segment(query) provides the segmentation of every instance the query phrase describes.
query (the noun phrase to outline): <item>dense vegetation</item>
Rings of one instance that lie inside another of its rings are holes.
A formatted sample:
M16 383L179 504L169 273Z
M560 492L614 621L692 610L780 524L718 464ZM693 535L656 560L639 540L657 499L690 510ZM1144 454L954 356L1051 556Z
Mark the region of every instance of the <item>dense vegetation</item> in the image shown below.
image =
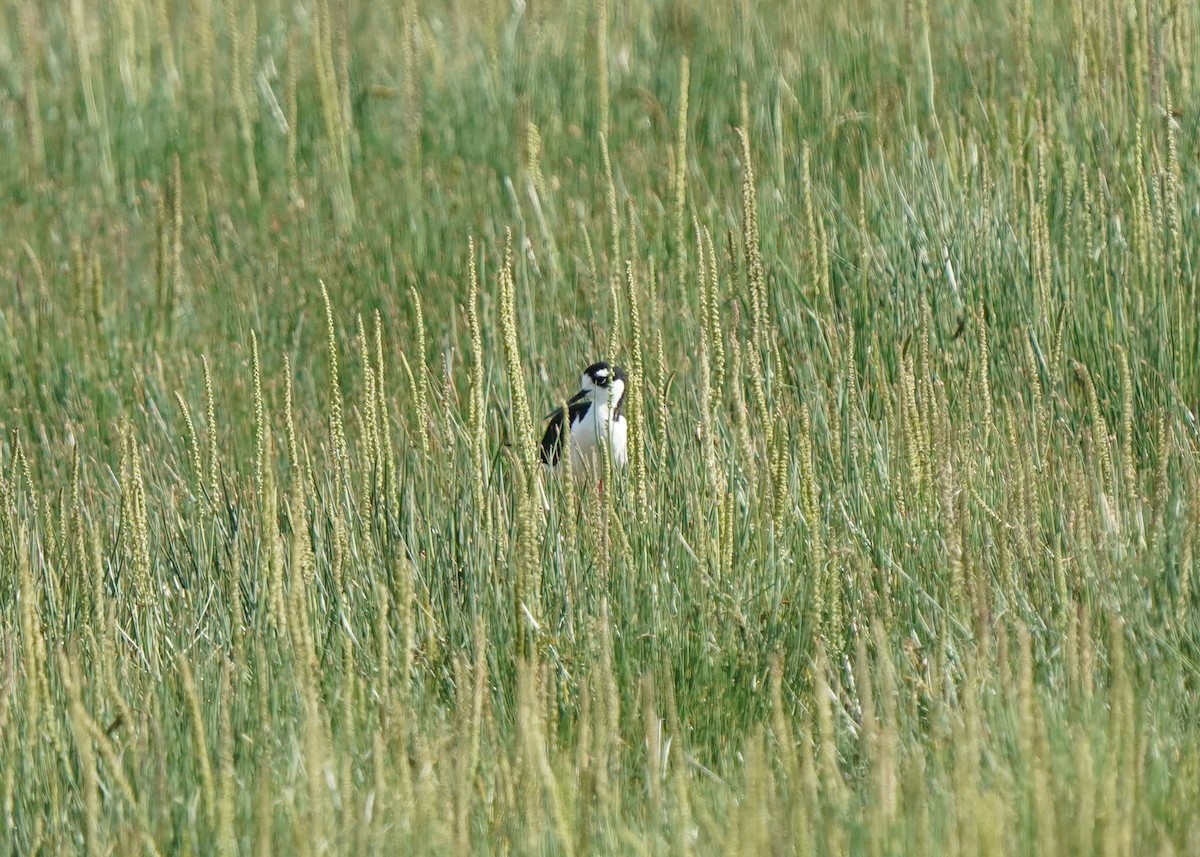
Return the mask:
M1200 481L1197 154L1200 6L1161 0L826 2L382 2L155 0L6 0L0 31L0 550L0 851L7 853L551 853L1180 854L1200 851ZM581 367L606 356L630 371L631 466L596 485L548 477L536 461L537 419L572 392Z

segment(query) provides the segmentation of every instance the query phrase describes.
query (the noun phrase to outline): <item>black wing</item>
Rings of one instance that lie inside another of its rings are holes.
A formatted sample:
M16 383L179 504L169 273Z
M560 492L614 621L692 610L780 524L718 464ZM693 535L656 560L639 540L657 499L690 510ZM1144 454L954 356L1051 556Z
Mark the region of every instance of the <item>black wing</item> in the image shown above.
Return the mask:
M549 422L541 442L541 460L552 467L556 465L562 455L565 444L565 436L562 430L563 416L563 407L549 414ZM576 401L567 404L570 426L583 419L591 405L591 401Z

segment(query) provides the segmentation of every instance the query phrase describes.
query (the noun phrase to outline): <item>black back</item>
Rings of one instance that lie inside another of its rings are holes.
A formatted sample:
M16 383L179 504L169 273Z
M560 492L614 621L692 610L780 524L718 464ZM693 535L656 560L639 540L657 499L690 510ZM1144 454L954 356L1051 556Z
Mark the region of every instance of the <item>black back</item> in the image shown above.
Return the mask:
M559 408L549 416L549 422L541 442L541 461L554 467L562 456L566 441L566 436L563 431L563 409ZM568 404L569 425L573 425L583 419L591 406L591 401L584 400Z

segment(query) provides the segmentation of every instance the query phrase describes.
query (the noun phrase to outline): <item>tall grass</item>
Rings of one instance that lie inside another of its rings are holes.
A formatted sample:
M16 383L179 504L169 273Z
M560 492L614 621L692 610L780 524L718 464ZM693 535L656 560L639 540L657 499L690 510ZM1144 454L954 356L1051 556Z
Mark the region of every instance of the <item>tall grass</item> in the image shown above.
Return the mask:
M1200 845L1200 556L1200 329L1196 322L1196 7L1161 3L709 3L225 3L140 0L54 5L8 0L3 17L0 295L0 850L16 853L764 853L1193 853ZM594 487L547 476L536 461L537 419L568 395L581 367L604 356L630 367L631 467Z

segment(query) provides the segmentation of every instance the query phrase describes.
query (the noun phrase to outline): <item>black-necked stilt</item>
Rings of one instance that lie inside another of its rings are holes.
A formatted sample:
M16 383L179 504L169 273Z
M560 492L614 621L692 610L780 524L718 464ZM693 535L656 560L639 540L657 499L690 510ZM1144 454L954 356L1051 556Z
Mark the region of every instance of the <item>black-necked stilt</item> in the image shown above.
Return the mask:
M622 368L602 361L591 365L582 373L579 390L564 406L569 420L572 473L578 478L589 470L594 474L599 471L601 445L607 441L614 469L623 468L627 460L627 422L623 410L627 375ZM563 454L565 437L562 429L564 407L547 415L549 422L541 442L541 460L552 468L557 466Z

